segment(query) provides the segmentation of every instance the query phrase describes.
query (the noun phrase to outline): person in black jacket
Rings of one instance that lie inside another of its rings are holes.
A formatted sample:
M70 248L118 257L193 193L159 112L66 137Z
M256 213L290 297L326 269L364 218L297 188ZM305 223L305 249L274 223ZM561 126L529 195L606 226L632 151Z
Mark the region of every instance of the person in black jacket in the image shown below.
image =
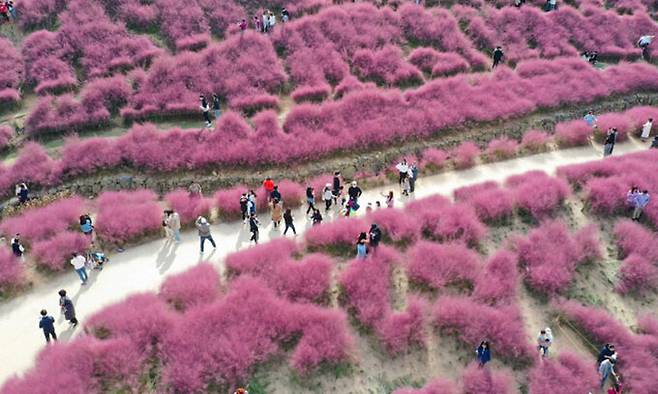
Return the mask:
M256 214L251 214L249 221L251 235L250 241L254 241L256 245L257 243L258 245L259 231L259 222L255 215Z
M348 195L350 199L355 201L357 203L358 199L362 194L362 190L357 186L357 182L356 181L352 181L351 185L348 190Z
M340 179L341 173L338 171L334 172L333 183L332 193L334 197L334 204L338 203L337 202L337 198L339 197L341 189L341 183Z
M494 49L493 54L493 62L492 69L499 65L503 59L504 53L501 47L499 46L498 46Z
M292 229L294 235L296 235L296 230L294 224L294 219L292 214L291 209L287 208L283 215L283 216L285 227L283 234L284 235L287 233L288 229Z
M369 232L369 243L370 245L373 249L373 251L377 249L378 246L381 241L382 236L382 232L381 229L376 225L378 224L372 223Z
M54 326L55 321L54 317L48 315L46 310L44 309L40 311L41 318L39 322L39 328L42 329L47 343L49 343L51 338L57 342L57 337Z
M202 112L203 116L204 119L206 123L205 127L210 129L212 125L209 114L210 108L208 102L205 97L206 96L200 95L200 108Z
M604 156L608 156L612 154L617 137L617 133L618 133L616 128L612 128L608 133L605 140L604 145Z
M212 99L212 105L215 118L215 121L218 122L220 118L221 114L220 100L218 95L217 94L213 94Z

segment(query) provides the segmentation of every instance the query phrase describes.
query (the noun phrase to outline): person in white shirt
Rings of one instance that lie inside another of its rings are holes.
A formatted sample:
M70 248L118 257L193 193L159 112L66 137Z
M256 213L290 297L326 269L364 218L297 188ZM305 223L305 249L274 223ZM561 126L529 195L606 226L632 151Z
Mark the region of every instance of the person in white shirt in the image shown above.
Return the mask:
M645 35L640 37L637 44L641 48L642 52L642 56L645 61L650 62L650 56L649 47L652 42L653 38L655 38L655 36L651 35Z
M546 328L541 330L539 335L537 339L537 343L539 352L541 358L548 357L549 351L550 346L552 345L553 339L552 333L550 328Z
M269 13L268 22L270 31L272 31L274 29L276 22L276 17L273 12L271 12Z
M649 118L647 122L643 125L641 136L642 141L646 141L650 136L652 128L653 119Z
M407 177L409 169L406 159L402 159L402 161L396 165L396 169L398 170L399 174L399 184L402 185L405 178Z
M74 268L76 272L82 281L82 285L85 285L88 279L87 273L85 267L86 260L85 257L78 253L73 253L71 258L70 263Z

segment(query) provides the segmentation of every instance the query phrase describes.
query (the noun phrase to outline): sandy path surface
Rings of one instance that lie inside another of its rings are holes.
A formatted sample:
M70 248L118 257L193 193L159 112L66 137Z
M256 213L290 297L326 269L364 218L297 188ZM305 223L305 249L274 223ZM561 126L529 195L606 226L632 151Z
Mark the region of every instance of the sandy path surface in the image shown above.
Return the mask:
M42 333L38 328L39 311L45 308L57 318L56 329L61 340L67 340L82 332L81 328L72 331L59 314L57 293L59 289L67 289L76 306L78 318L83 326L86 318L102 308L135 293L156 290L167 276L179 273L204 260L210 261L221 269L223 260L227 254L250 246L248 227L239 222L216 224L212 226L213 235L218 244L216 250L209 248L203 256L199 253L198 238L195 231L184 232L182 242L175 246L166 246L163 240L152 241L129 249L123 253L110 256L111 261L102 272L91 272L88 286L80 286L79 279L73 271L54 278L7 302L0 304L0 357L3 361L0 365L0 384L14 374L23 372L31 367L37 354L46 345ZM508 176L532 170L543 170L552 174L559 166L594 160L601 158L601 150L598 145L544 153L501 162L480 165L472 169L444 173L419 179L414 199L436 194L450 196L454 190L460 187L489 180L502 181ZM399 196L399 187L386 186L365 191L361 200L364 207L366 202L383 201L381 194L392 189ZM281 236L280 232L272 228L267 216L262 215L261 242ZM616 145L615 155L646 149L647 145L634 141ZM296 226L300 234L311 226L301 209L296 212ZM396 207L402 206L406 199L397 198Z

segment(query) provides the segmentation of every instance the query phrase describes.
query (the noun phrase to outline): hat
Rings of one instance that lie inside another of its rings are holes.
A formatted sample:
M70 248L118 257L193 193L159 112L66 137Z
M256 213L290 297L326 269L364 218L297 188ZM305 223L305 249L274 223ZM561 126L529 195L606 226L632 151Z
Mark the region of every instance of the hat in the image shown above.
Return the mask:
M207 221L205 217L200 216L198 219L201 224L207 224Z
M327 187L331 187L331 183L326 183L325 187L326 186Z

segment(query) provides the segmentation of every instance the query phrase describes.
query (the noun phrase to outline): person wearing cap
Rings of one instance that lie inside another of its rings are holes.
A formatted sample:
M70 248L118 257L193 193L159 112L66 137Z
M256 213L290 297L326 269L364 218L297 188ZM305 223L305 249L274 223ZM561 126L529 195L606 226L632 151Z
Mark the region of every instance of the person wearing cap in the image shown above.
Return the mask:
M209 240L213 247L216 248L216 244L211 234L210 225L205 217L199 216L195 223L198 233L200 240L200 252L203 253L204 251L204 245L206 240Z
M325 210L328 211L331 207L334 196L333 197L332 186L330 183L327 183L324 188L323 191L323 199L325 203Z

